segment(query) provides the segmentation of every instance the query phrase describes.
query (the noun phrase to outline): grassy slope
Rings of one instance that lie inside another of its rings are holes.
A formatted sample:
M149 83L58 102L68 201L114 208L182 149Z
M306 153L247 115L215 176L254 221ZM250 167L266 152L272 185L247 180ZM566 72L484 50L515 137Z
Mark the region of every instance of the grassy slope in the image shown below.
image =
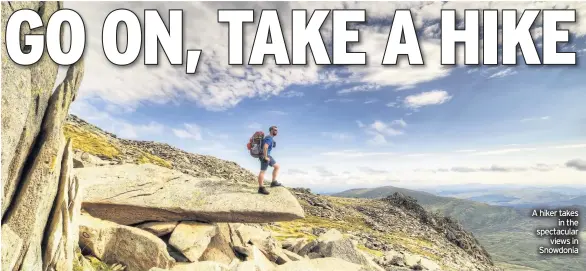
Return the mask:
M388 186L372 189L354 189L334 194L332 196L371 198L382 197L397 192L414 197L421 205L430 210L439 210L445 215L456 218L468 229L473 232L475 236L485 247L494 258L496 262L503 262L507 264L524 266L542 270L560 271L565 270L586 270L586 261L577 257L558 256L554 257L538 257L537 250L539 246L548 246L548 241L544 239L538 239L532 232L538 224L543 225L543 221L530 218L529 213L508 207L495 206L462 199L435 196L429 193ZM518 266L514 268L510 266L510 270L523 270ZM554 223L546 222L551 227Z

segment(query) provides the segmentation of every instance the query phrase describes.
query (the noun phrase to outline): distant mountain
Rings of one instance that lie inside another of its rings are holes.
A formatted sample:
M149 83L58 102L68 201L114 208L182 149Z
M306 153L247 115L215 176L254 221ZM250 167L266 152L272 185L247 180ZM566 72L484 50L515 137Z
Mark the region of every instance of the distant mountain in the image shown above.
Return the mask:
M547 207L547 205L530 203L543 199L547 202L564 197L568 200L557 204L569 205L582 203L586 200L586 196L573 197L554 192L540 191L540 193L524 191L520 189L511 189L510 193L504 193L499 189L484 189L484 193L474 193L470 191L483 185L479 186L459 189L460 196L467 193L468 199L434 195L428 190L426 192L390 186L364 189L353 189L334 194L331 196L355 198L382 198L395 192L399 192L416 199L422 206L430 211L438 211L445 215L456 218L466 229L471 231L497 262L530 267L539 270L586 270L586 261L573 257L540 257L536 252L539 246L549 246L548 240L535 237L534 229L545 227L550 228L554 226L557 219L531 218L531 208ZM513 201L526 202L524 208L493 205L469 199L474 198L480 201L502 202ZM580 209L581 217L586 216L586 207ZM452 193L458 189L454 187ZM506 270L517 270L513 268ZM581 222L584 224L584 217Z
M494 205L517 207L546 206L554 207L572 205L581 205L586 206L586 195L576 195L577 191L567 192L557 192L559 191L564 191L560 189L536 188L529 188L518 189L486 189L479 191L474 191L442 192L438 195L476 201ZM565 189L568 191L572 189Z

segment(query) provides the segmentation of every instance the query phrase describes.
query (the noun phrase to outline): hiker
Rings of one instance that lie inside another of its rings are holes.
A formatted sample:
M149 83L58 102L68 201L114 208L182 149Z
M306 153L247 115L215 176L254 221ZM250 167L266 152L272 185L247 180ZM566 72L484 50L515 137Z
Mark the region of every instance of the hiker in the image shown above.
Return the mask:
M262 148L262 152L259 158L261 165L261 169L258 178L259 187L258 192L259 193L267 195L269 193L263 184L264 180L264 176L265 172L269 166L273 167L272 177L272 181L270 185L272 187L282 186L282 184L277 181L277 177L280 166L276 162L270 154L272 148L276 147L276 144L273 138L278 134L278 128L275 126L271 126L269 129L269 134L263 139Z

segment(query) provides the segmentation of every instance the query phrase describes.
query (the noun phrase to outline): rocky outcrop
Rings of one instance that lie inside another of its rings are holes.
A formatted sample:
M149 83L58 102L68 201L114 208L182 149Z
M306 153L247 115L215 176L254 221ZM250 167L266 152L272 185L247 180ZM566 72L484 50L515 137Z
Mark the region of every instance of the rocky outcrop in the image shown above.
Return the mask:
M63 158L63 166L60 178L59 189L55 199L53 209L46 232L45 248L43 262L43 270L72 270L75 256L74 252L78 245L78 233L79 227L78 222L81 206L81 196L79 192L79 183L72 173L73 169L73 162L71 158L73 153L70 139L67 145Z
M316 243L310 240L324 238L327 228L336 228L342 232L351 239L366 258L368 268L378 270L382 267L387 270L398 270L409 269L404 262L405 254L422 261L415 268L425 265L431 270L439 266L441 270L471 270L481 271L503 270L493 264L489 255L472 235L463 229L461 225L449 218L428 212L421 207L416 201L399 194L383 199L356 199L325 196L313 194L309 189L299 188L294 188L290 191L299 199L307 216L315 226L311 231L299 229L292 232L290 224L277 225L273 229L286 236L297 235L303 237L298 239L292 238L283 242L289 251L311 258L323 257L323 253L317 253ZM401 263L393 261L384 255L392 251L401 254ZM338 251L349 251L350 246L342 245ZM338 239L341 235L329 233L333 239Z
M68 113L70 105L74 100L84 73L83 59L69 67L64 81L54 90L58 67L45 53L38 63L26 67L17 65L7 57L5 43L5 32L2 32L2 183L3 187L2 202L2 260L3 270L71 270L75 245L77 205L79 191L75 179L71 176L72 163L71 142L65 139L62 128ZM62 6L56 2L2 2L2 25L6 25L6 21L14 11L25 8L33 10L40 14L45 25L51 15ZM45 26L31 30L23 23L24 33L44 34Z
M304 217L304 212L296 199L284 188L273 188L270 195L258 194L254 185L230 183L216 178L205 179L197 178L169 169L151 164L133 165L128 164L123 165L76 169L76 175L85 186L82 206L90 215L125 225L130 225L148 221L179 221L192 220L204 222L247 222L258 223L293 220Z
M154 267L165 268L169 268L173 266L175 261L167 252L167 246L161 239L150 233L137 228L121 225L89 216L91 215L83 214L80 220L80 237L79 244L85 250L84 253L88 253L97 257L107 263L119 263L126 267L126 271L137 271L148 270Z
M43 119L57 78L58 65L54 63L46 52L36 64L28 66L21 66L13 62L7 54L5 31L1 31L2 35L2 145L1 152L3 193L2 198L2 215L6 211L17 191L27 159L34 150L37 139L42 128ZM2 26L5 27L9 17L15 11L23 9L31 9L39 14L43 22L43 26L31 30L27 24L21 24L21 44L25 34L38 34L43 35L46 30L47 23L51 15L60 8L60 2L2 2Z
M493 262L490 255L472 234L464 230L463 226L456 221L448 217L438 215L427 212L415 199L398 192L395 193L382 199L383 201L398 207L400 207L409 214L409 215L419 219L422 223L430 226L440 233L444 235L447 240L464 250L478 260L488 263L492 266Z

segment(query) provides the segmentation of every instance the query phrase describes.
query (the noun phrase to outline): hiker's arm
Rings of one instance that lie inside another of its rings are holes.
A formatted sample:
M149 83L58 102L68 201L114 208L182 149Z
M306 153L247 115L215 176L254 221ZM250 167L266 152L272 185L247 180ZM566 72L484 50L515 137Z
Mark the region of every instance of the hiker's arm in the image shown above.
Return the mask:
M268 143L264 143L263 150L265 160L266 159L268 159L268 145L269 147Z

